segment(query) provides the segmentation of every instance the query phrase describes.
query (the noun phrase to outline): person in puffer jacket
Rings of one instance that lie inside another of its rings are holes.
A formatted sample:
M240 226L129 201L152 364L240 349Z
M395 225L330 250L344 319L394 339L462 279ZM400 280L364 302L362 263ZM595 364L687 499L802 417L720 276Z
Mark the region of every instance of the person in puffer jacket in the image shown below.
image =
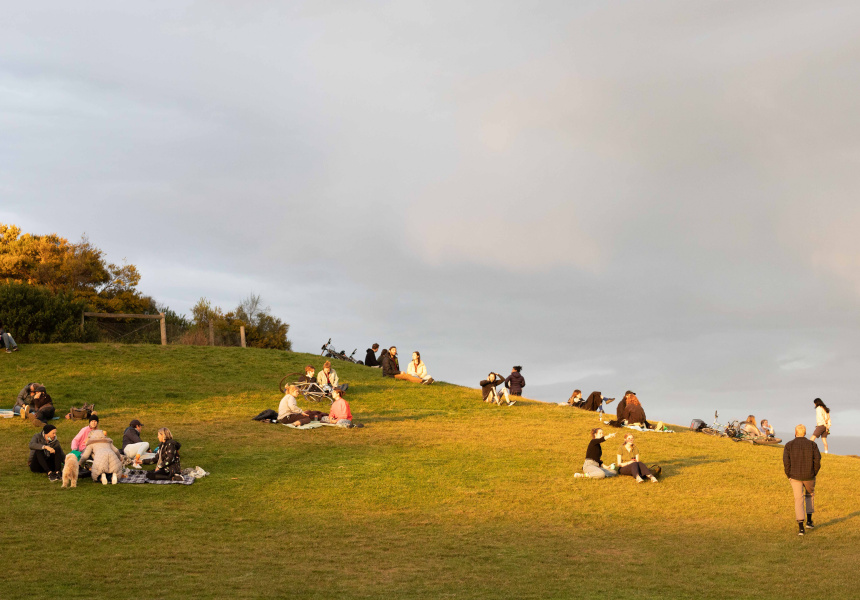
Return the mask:
M179 450L181 447L181 443L174 439L169 429L165 427L158 430L158 434L159 446L156 458L156 470L147 472L147 478L153 480L164 480L183 481L183 477L181 473L181 468Z
M113 444L112 439L107 437L104 430L95 429L89 433L86 447L83 451L79 462L82 463L91 457L93 461L91 476L94 481L101 480L102 484L107 484L107 475L111 475L112 484L116 484L122 473L122 458L120 452Z
M526 384L524 377L521 374L522 366L514 366L510 375L505 380L505 386L509 391L510 395L515 396L522 396L522 388L524 388Z

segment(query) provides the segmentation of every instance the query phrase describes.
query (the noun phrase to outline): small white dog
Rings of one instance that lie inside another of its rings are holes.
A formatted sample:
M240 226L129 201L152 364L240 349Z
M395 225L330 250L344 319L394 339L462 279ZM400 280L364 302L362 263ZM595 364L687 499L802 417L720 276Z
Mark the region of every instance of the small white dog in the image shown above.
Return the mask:
M62 474L62 487L64 488L68 486L75 488L77 485L79 466L79 462L76 455L72 453L68 453L65 458L65 462Z

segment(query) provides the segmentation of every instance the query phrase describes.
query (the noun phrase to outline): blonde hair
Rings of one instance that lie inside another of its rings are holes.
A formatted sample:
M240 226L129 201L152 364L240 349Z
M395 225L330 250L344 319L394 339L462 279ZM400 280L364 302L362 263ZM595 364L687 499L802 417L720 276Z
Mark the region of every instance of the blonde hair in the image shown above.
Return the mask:
M165 427L163 427L158 430L157 434L163 434L164 436L165 441L173 439L173 436L169 428Z
M289 385L287 389L288 394L294 396L298 395L298 386L294 385Z

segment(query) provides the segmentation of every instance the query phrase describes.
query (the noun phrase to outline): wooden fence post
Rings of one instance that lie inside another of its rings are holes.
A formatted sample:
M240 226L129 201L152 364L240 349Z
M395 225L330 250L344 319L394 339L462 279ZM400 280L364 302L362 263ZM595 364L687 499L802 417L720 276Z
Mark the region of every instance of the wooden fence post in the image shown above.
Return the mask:
M210 318L209 323L209 345L211 346L215 346L214 327L214 323Z
M166 347L167 344L166 320L164 313L160 313L161 317L160 322L161 344Z
M81 333L83 334L85 330L85 314L86 313L82 312L81 323Z
M241 347L244 348L246 347L245 329L244 325L240 325L240 339Z

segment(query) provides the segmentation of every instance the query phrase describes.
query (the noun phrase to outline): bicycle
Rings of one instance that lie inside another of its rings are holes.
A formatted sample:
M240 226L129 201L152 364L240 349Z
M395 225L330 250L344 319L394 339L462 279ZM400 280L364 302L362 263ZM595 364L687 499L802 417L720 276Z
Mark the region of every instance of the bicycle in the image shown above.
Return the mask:
M331 344L331 338L329 338L327 342L322 346L321 356L325 356L325 357L361 365L364 364L362 360L357 360L354 358L357 348L353 350L350 355L346 355L345 351L337 351Z
M301 378L304 374L300 372L292 372L282 377L279 383L280 392L285 394L290 385L295 385L298 390L298 395L311 402L321 402L327 399L329 403L333 403L333 398L327 393L315 382L311 382L301 381Z

